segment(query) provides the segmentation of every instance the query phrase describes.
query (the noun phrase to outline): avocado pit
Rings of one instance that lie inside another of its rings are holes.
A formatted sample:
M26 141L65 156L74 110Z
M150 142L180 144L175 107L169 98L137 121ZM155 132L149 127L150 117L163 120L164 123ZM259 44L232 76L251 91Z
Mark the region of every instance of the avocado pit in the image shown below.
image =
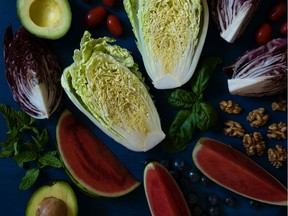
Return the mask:
M36 216L47 216L56 215L67 216L67 207L64 201L60 199L53 197L50 197L43 199L39 206L36 213Z

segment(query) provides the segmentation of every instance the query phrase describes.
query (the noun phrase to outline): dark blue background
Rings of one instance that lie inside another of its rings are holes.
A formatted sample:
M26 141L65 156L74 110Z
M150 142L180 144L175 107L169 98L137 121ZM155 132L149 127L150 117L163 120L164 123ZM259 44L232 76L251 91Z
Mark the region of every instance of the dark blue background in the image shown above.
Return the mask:
M208 136L230 144L237 149L243 152L242 139L224 136L222 129L224 120L232 119L241 122L248 132L252 132L256 130L250 127L245 119L249 111L261 107L265 107L271 118L267 125L257 130L266 135L268 125L282 121L287 122L286 113L272 111L271 104L276 98L270 97L257 98L236 96L229 94L227 86L227 78L223 73L222 68L232 62L247 50L257 47L254 41L254 34L256 27L267 20L267 13L274 1L263 1L264 3L258 11L242 36L233 44L229 44L220 37L215 25L211 19L208 33L201 59L213 55L221 56L223 62L215 71L212 77L208 88L205 93L205 99L215 106L219 115L219 121L217 127L207 132L198 132L187 149L179 154L166 154L162 152L160 145L145 153L136 153L128 150L116 143L104 134L85 117L77 109L64 95L63 99L65 106L85 121L90 127L128 168L138 180L142 182L144 163L147 159L161 160L165 158L174 159L180 158L184 160L193 168L191 153L196 141L202 136ZM0 215L11 216L24 215L26 204L30 196L36 188L52 180L59 179L69 180L63 169L47 169L43 171L37 184L27 191L17 190L20 180L26 172L18 167L14 160L0 158ZM150 215L142 184L139 188L127 195L116 199L107 199L93 198L84 194L74 187L79 203L79 215L101 215L110 216L114 215L143 216ZM259 209L252 209L249 205L249 199L237 195L215 184L206 187L198 183L190 186L184 192L196 191L200 197L202 208L207 208L207 197L211 194L217 194L221 199L221 215L244 215L279 216L286 215L286 207L280 207L261 203ZM157 90L153 88L149 79L146 74L141 57L136 47L130 24L122 6L122 1L118 0L117 6L108 11L119 16L123 24L124 33L121 37L117 37L117 43L131 51L135 60L140 66L141 70L146 77L147 84L151 86L151 92L154 96L161 119L163 130L167 130L177 110L173 110L167 103L168 90ZM80 40L85 29L83 25L83 16L91 7L102 4L100 0L90 0L90 4L84 3L80 0L70 0L73 16L73 21L70 30L66 36L56 41L49 41L49 45L58 57L62 68L68 66L72 61L73 50L79 47ZM0 40L2 40L7 26L12 24L14 31L21 26L16 13L16 5L14 0L0 2ZM1 51L0 62L0 103L4 103L19 109L12 96L6 81L4 72L3 53ZM286 167L278 170L269 164L267 154L261 157L253 157L252 159L265 168L281 182L286 185L287 179ZM221 112L218 105L220 100L233 100L243 106L244 110L240 115L232 116ZM56 113L48 120L41 120L41 124L49 129L51 139L50 146L55 145L55 127L60 113ZM91 30L93 37L108 36L114 37L106 29L103 23L99 28ZM222 200L229 195L235 196L238 204L234 207L225 207ZM5 140L7 128L6 129L4 118L0 115L0 141ZM274 147L276 143L286 146L286 141L280 141L266 140L269 147ZM274 31L273 38L278 36L279 23L273 23Z

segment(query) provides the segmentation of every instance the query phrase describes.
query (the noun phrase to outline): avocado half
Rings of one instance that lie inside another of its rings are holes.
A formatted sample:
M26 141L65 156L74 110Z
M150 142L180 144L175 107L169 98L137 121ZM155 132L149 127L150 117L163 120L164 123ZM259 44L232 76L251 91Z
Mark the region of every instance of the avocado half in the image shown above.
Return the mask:
M49 39L58 39L65 35L68 31L71 25L72 17L71 9L68 0L17 0L17 13L20 21L25 28L31 33L39 37Z
M33 193L28 202L26 207L25 216L38 215L50 215L73 216L77 216L78 212L78 204L76 196L72 188L67 182L63 181L54 181L49 184L43 186L39 188Z

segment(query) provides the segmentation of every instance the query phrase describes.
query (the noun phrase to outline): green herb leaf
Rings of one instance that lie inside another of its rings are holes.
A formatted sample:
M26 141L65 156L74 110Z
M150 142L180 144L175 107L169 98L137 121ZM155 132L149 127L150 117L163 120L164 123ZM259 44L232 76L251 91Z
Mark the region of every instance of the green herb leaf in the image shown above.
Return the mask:
M35 152L27 151L23 151L19 153L18 154L13 156L12 158L18 162L18 163L22 163L34 161L37 159L37 154Z
M195 96L193 93L186 90L180 89L175 89L170 95L168 99L169 104L174 107L179 108L185 109L188 108L192 108L193 104L195 101Z
M40 171L38 168L33 168L35 169L31 169L27 170L25 175L21 180L19 187L20 190L26 190L30 188L36 181L39 175Z
M196 103L193 107L193 113L197 114L196 115L196 125L200 130L205 131L210 129L216 125L218 117L217 113L214 107L206 102L198 102L200 103Z
M50 166L56 168L61 168L62 166L62 164L60 160L54 155L50 153L48 153L43 156L44 157L39 158L39 163L41 164L40 167L42 168L46 166Z
M165 151L171 153L181 151L185 149L194 134L196 128L194 123L195 121L195 114L190 110L192 109L181 109L176 115L176 116L169 129L166 140L163 142L162 146L164 150Z
M221 62L221 58L212 56L214 57L209 57L205 59L197 66L196 71L192 78L190 82L191 83L192 91L197 95L201 95L206 88L210 79L211 76L217 65Z

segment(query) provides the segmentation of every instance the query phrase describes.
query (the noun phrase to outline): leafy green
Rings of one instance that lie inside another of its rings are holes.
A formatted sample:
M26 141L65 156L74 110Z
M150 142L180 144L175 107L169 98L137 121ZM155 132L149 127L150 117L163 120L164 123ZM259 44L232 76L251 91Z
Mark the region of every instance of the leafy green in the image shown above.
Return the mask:
M20 189L25 190L29 188L34 184L38 177L41 169L45 167L53 167L58 168L63 167L57 155L56 151L49 151L45 148L49 140L49 135L47 130L45 129L40 130L36 125L36 119L28 115L23 111L19 111L9 106L4 104L0 104L0 112L3 116L5 120L8 130L6 140L0 142L1 150L0 154L0 158L7 158L9 157L17 162L18 166L22 168L33 167L34 168L27 169L26 174L22 179L19 186Z
M202 0L167 0L163 1L155 0L124 0L123 5L131 24L133 33L135 34L137 48L141 54L146 70L156 89L172 89L183 85L192 77L199 59L205 40L208 28L209 14L207 2Z
M197 128L203 131L208 130L212 128L216 125L217 121L217 113L213 106L205 101L204 102L203 95L204 91L207 87L211 76L216 66L220 63L221 59L218 57L209 57L205 59L200 63L197 68L195 74L190 81L191 91L184 89L177 89L173 91L170 95L168 99L169 104L174 107L180 109L176 115L172 123L169 128L165 139L162 143L162 147L164 151L172 153L181 151L185 149L193 137Z
M80 49L76 49L73 56L74 62L65 69L61 78L61 83L66 93L73 103L96 125L106 134L120 144L134 151L147 151L152 148L163 140L165 135L162 130L159 115L152 99L144 82L144 78L140 72L137 64L128 50L112 43L116 40L106 37L94 39L88 31L85 31L80 43Z

